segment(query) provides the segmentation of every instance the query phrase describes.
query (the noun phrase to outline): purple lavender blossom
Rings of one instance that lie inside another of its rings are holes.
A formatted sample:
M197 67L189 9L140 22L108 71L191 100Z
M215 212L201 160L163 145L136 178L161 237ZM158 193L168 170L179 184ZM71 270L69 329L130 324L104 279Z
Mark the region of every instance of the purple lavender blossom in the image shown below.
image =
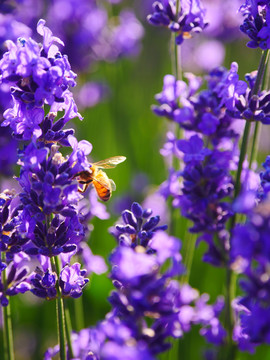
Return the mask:
M48 269L44 272L39 268L37 268L30 278L30 281L32 286L31 291L35 296L49 300L53 299L57 297L57 292L56 285L57 277L56 273L55 273Z
M255 1L246 0L245 4L240 7L240 10L245 18L243 23L240 27L240 30L248 36L251 40L246 45L251 48L255 48L259 47L263 50L270 49L270 31L269 8L269 4L267 1L253 0Z
M119 245L112 253L110 259L112 266L111 276L116 290L111 293L109 300L113 307L112 313L124 321L133 324L144 316L154 320L150 330L154 331L149 346L153 355L166 350L168 345L165 341L168 336L181 337L185 331L189 331L193 323L199 323L205 325L204 335L212 342L218 343L224 339L225 333L223 328L220 324L218 317L223 307L223 302L218 302L214 308L206 304L208 297L199 298L198 292L186 284L181 286L171 278L183 272L183 267L181 263L180 246L179 240L168 235L162 229L156 231L147 243L142 242L137 244L119 241ZM132 204L131 212L123 212L122 216L126 225L125 240L128 236L128 229L135 226L136 218L138 223L145 211L136 203ZM152 223L154 218L150 218L146 223ZM116 234L120 226L116 225ZM218 327L218 336L214 336ZM124 237L120 235L119 240Z
M265 200L268 196L268 194L270 190L270 156L267 156L265 162L261 165L263 166L265 170L260 172L260 187L258 190L258 198L261 200Z
M128 238L136 233L129 231L132 227L137 230L135 244L121 241L110 256L111 270L111 278L115 287L109 298L112 308L111 312L95 328L85 329L78 333L73 333L74 354L82 359L104 359L109 360L113 358L119 360L140 358L154 360L158 354L169 349L168 337L178 338L191 329L192 324L199 324L203 326L202 335L206 337L208 341L217 344L222 343L226 334L218 319L219 315L223 308L223 302L220 298L215 305L211 306L207 304L209 297L205 294L200 297L198 292L187 284L180 285L174 277L183 273L183 266L181 260L179 240L166 234L161 228L158 232L154 230L158 222L156 217L150 217L151 211L143 208L137 203L133 203L131 211L125 210L122 215L125 225L116 225L116 235L120 227L123 231L119 238L124 235ZM147 242L139 244L140 239L138 231L144 227L154 232ZM45 359L49 359L60 350L56 347L47 351ZM148 219L145 223L144 218Z
M237 343L240 350L241 351L247 351L252 354L254 354L256 345L255 344L251 342L249 337L244 331L243 327L241 325L240 315L241 317L243 313L244 314L248 316L250 312L245 306L241 304L241 297L234 299L232 303L232 309L234 310L234 314L235 324L233 331L233 340Z
M11 134L11 130L7 128L2 128L0 134L0 173L6 176L13 174L13 167L17 160L17 141L13 139ZM8 38L15 41L19 37L29 37L31 34L31 29L22 23L16 20L13 15L9 14L0 14L0 58L6 50L5 42ZM8 107L12 105L12 100L9 89L9 85L1 83L0 88L0 127L3 120L3 113Z
M34 30L37 22L40 17L46 18L47 24L54 34L61 38L66 45L65 50L73 69L80 71L89 72L95 64L101 61L113 62L124 57L133 57L137 55L141 48L140 44L144 33L143 27L136 17L134 11L123 8L117 15L111 16L110 12L107 8L108 4L102 4L96 1L81 0L79 3L75 0L56 0L45 4L43 0L24 0L20 1L12 2L11 7L5 11L12 12L13 17L26 24ZM104 95L107 95L107 89L102 88L100 89L95 88L94 95L92 90L88 89L94 98L85 104L84 98L84 107L92 106L98 101L102 100ZM62 110L66 109L67 104L69 104L65 93L64 102L62 98L56 100L58 104L62 104ZM61 70L54 72L53 76L59 76L61 71L65 66L60 66ZM48 85L47 83L42 90L40 96L46 96L44 90ZM27 39L30 34L22 33L19 35ZM17 39L8 35L6 39L16 40ZM109 7L114 6L118 1L114 1ZM32 103L32 95L27 94L31 97L30 103ZM13 112L8 116L14 117ZM6 28L10 28L10 24L7 24ZM56 111L54 103L54 108L50 111ZM81 117L78 113L74 115ZM35 34L33 39L36 40ZM45 54L41 55L46 58ZM82 94L82 98L86 96ZM85 93L86 89L82 92Z
M203 5L206 11L206 17L207 25L199 37L195 36L190 39L182 43L181 60L184 71L191 71L195 73L209 71L215 67L222 65L225 57L225 50L224 42L227 43L238 39L242 37L239 27L241 23L241 14L237 13L242 1L240 0L204 0ZM149 5L156 3L154 0L144 0L140 6L142 14L149 14L151 10ZM162 15L157 13L157 18Z
M261 91L257 94L253 95L253 91L257 75L257 71L245 75L248 85L244 83L242 85L242 91L235 94L234 99L227 111L230 115L236 118L240 118L244 119L248 121L259 121L266 125L270 123L270 91Z
M242 19L240 14L237 13L240 6L244 2L241 0L204 0L203 5L206 11L207 26L199 37L202 38L206 41L210 39L214 40L214 39L223 41L228 42L238 38L242 35L239 31L239 27ZM144 17L151 12L151 5L155 4L155 0L142 0L140 5L140 10ZM194 39L193 40L188 42L192 42Z
M17 204L15 197L15 191L5 190L0 195L0 210L1 208L0 223L1 234L0 241L0 251L6 253L6 259L8 263L12 260L20 263L20 255L16 261L13 259L21 253L22 247L29 241L23 235L19 233L18 229L20 225L22 216L21 211L21 203Z
M159 102L160 106L152 106L152 110L159 116L163 116L169 119L174 120L174 113L178 107L178 102L183 97L188 97L193 92L193 88L189 89L184 81L176 80L172 74L164 76L162 93L156 94L155 99ZM197 78L197 84L193 87L199 87L201 79Z
M160 106L153 106L152 109L158 116L164 116L174 121L186 130L201 132L205 135L210 135L221 131L220 136L233 136L231 129L233 121L229 116L233 115L234 118L241 118L239 111L236 114L236 103L240 102L242 98L247 92L248 86L244 81L239 80L237 63L232 63L229 71L221 67L213 69L205 79L208 89L199 91L202 81L201 79L190 74L187 75L188 85L182 81L176 81L172 75L166 75L164 78L163 92L155 96ZM225 105L228 110L226 113L224 110Z
M12 138L10 129L6 128L1 128L0 137L0 174L2 174L6 176L8 176L12 175L13 171L13 167L15 164L17 160L17 142L16 140Z
M197 33L202 31L207 25L205 18L205 10L201 4L200 0L182 1L179 14L176 5L176 1L162 0L164 1L155 1L153 4L153 13L147 17L148 22L155 26L163 26L168 28L174 33L176 33L176 37L175 40L177 45L181 45L185 39L187 39L191 37L193 33Z
M254 346L264 343L269 343L270 329L268 321L269 317L269 304L270 294L268 269L269 259L269 202L267 198L266 200L262 202L250 212L247 223L236 226L233 234L232 241L231 255L232 267L239 273L245 275L239 279L239 283L244 293L237 301L238 305L242 307L237 310L240 318L240 324L238 324L238 333L240 332L241 338L245 338L246 345L251 344L251 352Z
M143 339L139 340L136 339L136 328L130 324L126 324L115 317L107 316L107 319L103 321L95 328L83 329L78 333L72 332L72 343L74 356L81 360L132 360L142 359L149 360L154 360L156 359L149 350L146 343ZM44 357L45 360L53 360L53 357L59 353L59 344L54 347L47 350ZM67 360L73 360L71 358L67 352Z
M28 285L34 295L47 299L56 298L58 283L62 289L62 296L79 297L88 279L83 278L87 270L80 270L78 262L69 266L71 258L78 251L79 257L91 253L87 265L88 272L103 273L107 267L100 257L94 256L85 244L81 244L89 230L86 221L96 215L104 218L108 216L104 208L93 196L90 200L92 206L91 211L82 211L82 205L77 204L83 197L78 191L77 174L81 171L90 169L91 165L87 158L93 146L86 140L78 142L74 135L74 130L63 128L68 121L78 115L77 108L72 95L68 88L75 85L75 75L71 70L67 58L59 53L57 44L62 44L61 40L53 36L49 28L45 27L45 20L39 20L38 31L44 38L43 47L30 38L26 40L19 39L17 45L10 41L9 52L5 53L2 61L2 80L14 85L13 90L14 108L6 110L6 114L15 115L4 122L6 129L12 128L15 136L25 140L19 152L20 175L17 179L21 187L19 206L11 214L13 220L9 220L7 206L3 205L4 216L2 220L3 235L1 239L1 251L6 253L7 267L12 269L9 281L18 283L19 278L25 277ZM16 276L15 256L26 256L38 268L34 272ZM60 274L55 274L51 269L50 258L61 255L63 269ZM71 151L65 158L59 150L61 146L69 147ZM49 113L45 117L44 104L50 105ZM57 112L65 110L63 117L59 118ZM4 292L8 295L16 294L17 284L12 293ZM19 291L23 292L22 284Z
M86 167L89 169L90 165L85 157L90 152L92 147L90 143L83 141L79 143L72 137L68 137L74 149L68 159L64 159L57 146L55 145L47 147L45 144L32 142L25 149L20 161L22 166L19 181L23 191L20 195L21 200L24 205L22 215L28 224L25 229L21 228L22 233L26 231L27 237L32 240L32 245L28 244L27 253L51 256L57 255L62 252L66 253L73 251L76 247L76 242L79 242L86 230L80 221L78 211L74 206L82 197L78 191L77 184L74 178L77 173ZM51 215L53 215L50 226L44 225L43 221Z
M44 37L43 42L43 46L40 50L39 44L30 38L26 40L21 38L18 39L16 44L12 41L7 41L8 52L6 52L0 62L1 82L9 84L12 88L13 107L5 111L2 126L10 126L16 135L21 138L28 140L33 134L38 138L41 134L39 127L44 117L44 110L42 107L45 103L49 105L51 112L65 110L64 118L66 122L78 115L75 103L71 94L68 88L76 85L75 79L76 75L71 70L67 57L60 54L57 44L63 45L61 40L53 36L51 31L45 25L45 20L40 20L37 26L38 33Z
M28 280L29 273L29 269L27 266L23 266L17 265L13 263L10 263L5 270L7 275L7 280L5 285L1 280L0 288L0 301L2 306L7 306L9 302L7 296L13 296L21 293L23 294L31 289L31 286Z
M30 290L31 286L28 280L30 270L28 266L30 258L21 252L23 246L26 241L18 232L17 229L19 222L18 207L12 208L12 201L15 194L12 192L7 190L0 194L0 245L1 259L3 258L3 254L5 254L4 261L0 260L0 272L6 271L6 281L3 281L3 277L1 275L0 286L0 301L2 306L7 306L9 302L8 296L13 296L19 293L24 293Z
M116 238L119 243L125 244L129 246L135 247L139 245L146 247L149 241L153 236L156 231L163 230L167 229L167 225L163 225L159 226L160 216L152 216L152 209L143 209L138 203L134 202L131 207L131 212L130 210L126 210L122 212L122 219L123 223L115 225L115 229L111 229L113 234Z
M170 134L167 142L161 153L169 157L169 177L161 186L160 191L166 198L173 196L173 206L180 209L182 214L193 222L190 232L201 233L198 243L203 240L208 244L209 249L203 259L217 266L224 265L228 260L227 244L229 235L226 229L226 223L233 214L233 210L227 199L233 194L233 179L231 174L237 154L237 144L239 137L239 132L234 125L235 120L226 109L233 109L237 101L247 91L247 84L239 79L237 72L238 68L237 63L232 63L230 71L220 67L212 70L206 79L207 88L200 91L201 79L190 75L188 86L183 82L177 81L171 76L166 76L162 93L157 96L160 105L153 108L156 114L165 116L176 123L186 131L187 139L179 140ZM171 158L172 156L181 161L180 171L173 168Z
M224 299L221 297L217 299L216 303L212 306L208 305L207 302L209 300L209 296L207 294L203 294L196 302L197 314L197 319L198 323L204 325L200 331L200 334L206 338L208 342L219 346L225 343L226 335L227 335L225 330L220 322L219 317L224 307Z
M74 265L68 266L68 265L64 267L61 271L59 280L60 288L61 286L63 296L69 296L75 298L79 298L82 294L82 290L83 288L89 280L84 277L85 273L86 275L86 270L81 270L80 268L81 264L77 263L72 264Z

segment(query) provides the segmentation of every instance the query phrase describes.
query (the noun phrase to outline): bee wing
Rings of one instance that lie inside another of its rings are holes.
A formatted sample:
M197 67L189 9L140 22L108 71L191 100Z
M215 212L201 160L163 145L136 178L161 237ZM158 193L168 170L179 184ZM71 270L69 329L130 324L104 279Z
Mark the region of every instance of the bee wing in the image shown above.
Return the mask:
M109 190L115 191L116 190L116 186L115 182L111 179L109 179L110 187L106 181L99 178L93 177L93 180L97 182L104 187Z
M109 179L111 186L112 191L115 191L116 190L116 186L113 180L111 179Z
M93 177L91 178L102 186L109 190L111 190L110 185L111 185L111 181L109 186L108 184L108 181L102 179L102 178Z
M124 156L115 156L93 163L94 167L95 166L102 169L108 169L113 168L120 163L126 160L126 157Z

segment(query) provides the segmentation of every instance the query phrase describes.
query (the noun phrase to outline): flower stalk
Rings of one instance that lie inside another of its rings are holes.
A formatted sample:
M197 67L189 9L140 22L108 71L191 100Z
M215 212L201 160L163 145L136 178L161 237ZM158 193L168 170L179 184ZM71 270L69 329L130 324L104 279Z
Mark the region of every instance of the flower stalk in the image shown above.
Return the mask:
M236 177L234 196L235 200L239 194L241 190L241 175L243 167L244 160L246 156L248 148L249 137L251 126L251 121L246 121L242 142L240 152L238 167ZM260 90L262 85L263 79L264 74L268 58L269 50L262 52L257 75L256 80L254 86L252 90L252 95L257 95ZM258 128L259 126L255 127L252 145L250 161L249 160L250 167L254 158L255 158L256 152L255 150L257 146ZM236 219L234 214L232 218L230 229L232 230L234 227Z
M4 348L4 352L5 360L15 360L14 352L13 337L12 323L11 314L11 309L10 300L7 306L2 306L3 322L3 332ZM5 289L6 287L7 279L6 274L6 270L5 268L2 272L2 282ZM2 261L5 261L5 253L2 252L2 256L1 254Z
M249 169L253 168L252 167L253 162L256 160L258 152L258 144L262 125L260 121L256 121L253 136L252 143L249 160ZM269 50L263 52L262 57L262 61L264 61L264 66L262 66L261 72L259 76L259 70L258 73L258 78L260 75L260 79L261 85L263 82L263 78L265 71L266 65L267 67L267 72L269 72L269 66L267 66L268 62L269 54ZM264 84L264 88L268 89L269 75L270 74L266 74L266 83L268 84ZM259 87L262 88L262 86ZM256 90L259 91L259 90L260 89Z
M72 331L72 326L70 314L68 304L65 302L63 302L64 310L65 314L65 326L67 341L69 356L69 357L74 358L73 350L72 345L71 335Z
M231 304L232 299L235 297L235 289L233 285L234 282L232 272L228 264L226 271L226 284L225 307L225 327L228 333L227 340L228 338L228 352L227 359L230 360L234 359L236 351L235 346L232 341L232 336L233 326ZM249 137L250 132L251 128L251 121L246 121L240 152L238 167L236 177L234 196L235 200L241 191L241 176L243 168L243 164L248 151ZM268 58L269 50L262 52L257 75L256 79L251 95L256 95L260 92L262 85L267 62ZM256 122L253 135L252 144L249 161L249 168L251 168L253 162L256 158L258 145L258 138L260 126L259 122ZM234 228L236 220L236 213L231 219L230 228L231 235Z
M80 331L79 330L84 328L85 327L84 322L84 313L82 296L75 300L74 302L75 322L75 327L76 331Z
M67 341L66 332L65 315L64 306L63 300L61 296L61 290L58 282L58 295L56 301L57 324L58 334L58 340L60 347L60 360L65 360L67 359L66 354L66 345ZM59 259L56 255L53 259L53 264L54 266L59 279L60 270L60 266Z

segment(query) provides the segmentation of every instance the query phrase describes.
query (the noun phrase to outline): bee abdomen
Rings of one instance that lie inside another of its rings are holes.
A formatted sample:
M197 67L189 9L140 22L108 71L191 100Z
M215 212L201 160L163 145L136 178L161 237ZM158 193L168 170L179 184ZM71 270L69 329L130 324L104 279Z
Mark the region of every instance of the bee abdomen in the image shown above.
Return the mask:
M107 190L103 192L105 193L103 194L99 193L101 194L99 194L101 199L104 201L108 201L110 199L111 195L111 191L104 188L104 190Z
M108 201L110 199L111 195L111 191L112 190L108 189L96 181L93 181L94 186L100 199L104 201Z

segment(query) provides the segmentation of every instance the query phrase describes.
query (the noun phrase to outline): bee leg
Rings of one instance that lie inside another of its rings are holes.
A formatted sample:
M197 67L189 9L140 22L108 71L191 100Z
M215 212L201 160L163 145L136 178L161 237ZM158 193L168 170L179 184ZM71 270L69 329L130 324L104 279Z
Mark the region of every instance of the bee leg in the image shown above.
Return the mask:
M84 186L82 188L78 187L78 191L81 193L84 193L87 189L89 185L89 184L84 183Z

